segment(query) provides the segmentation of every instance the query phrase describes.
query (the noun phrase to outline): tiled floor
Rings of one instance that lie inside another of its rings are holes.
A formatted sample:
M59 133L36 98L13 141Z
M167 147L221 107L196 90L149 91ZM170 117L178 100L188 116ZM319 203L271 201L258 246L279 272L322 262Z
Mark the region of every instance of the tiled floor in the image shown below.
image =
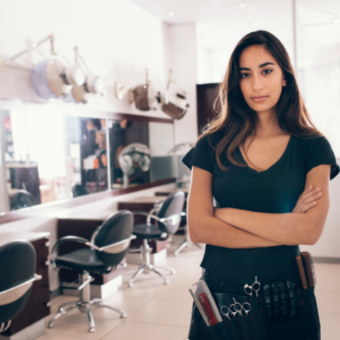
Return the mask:
M168 276L170 284L165 286L162 280L152 273L140 276L132 289L125 284L134 271L127 272L124 276L124 284L122 288L106 299L105 303L125 310L129 316L124 319L120 319L118 314L108 309L93 308L93 314L97 330L93 333L88 333L87 316L75 310L66 317L56 321L53 329L46 329L46 333L38 340L70 340L78 339L107 340L111 339L126 340L144 339L149 340L187 340L190 319L192 300L187 288L199 279L201 271L199 266L203 253L195 247L185 248L177 258L172 253L177 246L176 242L168 251L168 257L162 264L176 269L176 274ZM322 328L322 340L338 340L340 332L340 292L337 284L340 280L340 265L315 263L315 268L317 280L316 292ZM76 298L65 296L60 296L52 300L52 313L56 313L56 308L62 303ZM46 318L46 323L51 318L53 314ZM177 237L174 241L181 242Z

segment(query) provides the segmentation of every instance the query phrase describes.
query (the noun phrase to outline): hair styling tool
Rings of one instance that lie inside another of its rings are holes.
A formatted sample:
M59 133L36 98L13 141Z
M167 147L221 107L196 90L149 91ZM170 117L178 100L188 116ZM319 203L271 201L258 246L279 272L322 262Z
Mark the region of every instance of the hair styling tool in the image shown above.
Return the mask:
M303 289L308 289L308 285L307 280L305 273L303 262L301 256L297 256L296 258L298 269L300 276L301 281Z
M266 310L267 317L271 319L273 317L273 313L271 307L270 289L270 287L267 283L265 286L264 284L263 290L265 298L265 302Z
M218 323L223 321L219 311L215 302L205 281L201 280L193 285L192 284L193 289L193 293L196 298L200 304L208 320L208 326L212 326L217 324Z
M288 315L288 306L286 298L286 289L283 283L284 282L278 282L279 294L281 301L281 307L283 317Z
M313 261L311 256L310 253L305 251L301 253L302 258L307 274L307 276L309 287L315 287L316 280L315 279L315 271Z
M206 314L205 313L205 312L200 303L197 299L192 290L193 289L189 289L189 291L196 305L202 316L202 317L204 320L207 326L209 326L209 322Z
M274 304L274 315L275 317L279 317L280 315L279 296L279 288L277 284L278 283L272 283L271 288L272 286L272 292Z
M292 319L296 312L296 303L294 293L295 285L296 284L290 281L286 281L286 285L288 289L289 299L290 297L290 319L291 317Z

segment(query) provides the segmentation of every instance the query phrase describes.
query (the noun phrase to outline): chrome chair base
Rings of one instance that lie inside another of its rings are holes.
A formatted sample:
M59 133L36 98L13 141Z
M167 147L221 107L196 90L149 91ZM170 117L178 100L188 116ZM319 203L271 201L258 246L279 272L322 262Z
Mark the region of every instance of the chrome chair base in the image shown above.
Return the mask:
M82 313L86 314L88 319L89 331L91 333L95 331L95 324L93 316L91 312L91 309L93 306L98 307L108 308L120 314L121 319L127 316L123 310L109 306L104 304L103 300L98 298L91 299L87 299L90 293L89 281L80 291L80 295L81 299L77 301L72 301L65 303L60 306L56 315L50 320L48 324L48 328L54 328L54 322L74 309L78 309ZM83 273L81 276L81 283L80 288L83 282L91 280L91 276L87 273Z
M152 250L149 245L147 240L143 240L143 245L141 246L142 262L138 267L138 269L130 279L129 278L128 285L129 287L133 287L134 283L134 282L138 276L142 273L147 274L151 271L155 273L163 279L165 285L170 283L168 279L160 272L156 269L161 269L168 270L174 276L176 272L175 269L169 267L159 266L154 266L154 265L150 263L150 254Z

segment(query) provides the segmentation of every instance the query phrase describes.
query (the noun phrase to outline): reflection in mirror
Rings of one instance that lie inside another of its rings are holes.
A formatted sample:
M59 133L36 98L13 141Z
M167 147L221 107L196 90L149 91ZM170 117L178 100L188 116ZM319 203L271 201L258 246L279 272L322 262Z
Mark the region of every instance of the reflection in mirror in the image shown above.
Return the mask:
M10 210L15 210L60 199L64 199L70 197L70 184L67 180L67 170L65 162L64 133L64 116L56 114L51 114L42 110L26 109L15 109L8 111L2 111L2 119L4 126L4 135L7 188L10 205Z
M69 116L66 119L67 143L70 175L72 183L72 196L76 197L108 190L107 156L106 151L106 119L85 118Z
M109 120L110 154L111 166L111 174L112 189L117 189L139 185L164 179L174 177L174 156L168 154L169 150L173 147L174 143L173 138L173 124L154 122L140 121L124 119L118 120Z

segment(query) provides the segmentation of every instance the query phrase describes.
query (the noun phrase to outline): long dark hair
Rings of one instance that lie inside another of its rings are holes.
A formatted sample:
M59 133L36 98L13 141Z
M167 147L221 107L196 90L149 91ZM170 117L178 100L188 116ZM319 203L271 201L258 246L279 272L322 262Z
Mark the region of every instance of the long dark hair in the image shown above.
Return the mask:
M285 77L286 85L283 89L280 97L276 106L279 126L284 131L293 135L301 137L323 136L321 132L316 129L308 113L300 93L289 56L285 48L278 38L266 31L260 30L248 34L240 40L232 53L228 64L228 68L223 81L219 87L219 94L214 103L214 108L217 113L217 117L203 128L203 133L199 138L217 133L224 134L217 145L211 145L216 152L216 158L218 166L223 170L229 170L221 162L221 154L225 150L229 161L235 165L242 167L246 165L237 161L233 156L234 152L238 145L243 145L246 139L251 133L256 132L257 115L255 111L248 106L241 91L239 84L240 79L238 69L240 55L245 48L254 45L262 45L269 51L276 60L281 68Z

